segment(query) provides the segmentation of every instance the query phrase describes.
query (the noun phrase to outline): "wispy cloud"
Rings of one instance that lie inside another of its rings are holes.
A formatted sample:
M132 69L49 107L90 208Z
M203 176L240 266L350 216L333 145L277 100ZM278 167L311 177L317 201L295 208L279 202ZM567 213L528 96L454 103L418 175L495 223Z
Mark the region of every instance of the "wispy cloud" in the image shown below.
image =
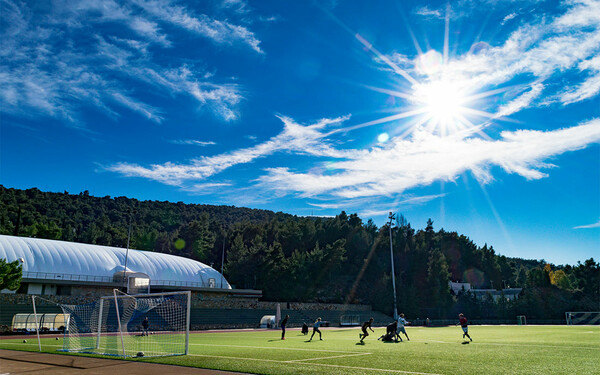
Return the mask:
M149 51L172 50L176 40L168 35L164 26L178 22L194 34L221 44L233 45L236 40L251 45L253 49L262 52L258 46L260 42L246 27L216 20L205 14L196 14L190 10L171 1L132 1L118 2L110 0L100 2L88 0L58 1L51 7L31 7L20 1L0 0L1 35L3 47L0 53L3 63L0 67L0 103L6 113L27 117L48 116L74 123L81 122L80 112L85 108L93 108L113 119L119 117L123 106L154 122L162 122L166 115L160 107L158 97L182 95L193 97L200 107L209 110L217 117L229 122L239 118L238 104L243 100L240 87L234 83L218 83L213 73L208 74L205 67L207 62L199 61L192 66L187 59L178 59L174 53L167 64ZM150 97L146 89L148 85L159 89L152 91L157 97Z
M443 20L445 17L445 11L441 9L434 9L428 8L430 7L426 5L417 8L412 12L415 14L424 17L428 18L441 19Z
M255 146L209 157L203 157L195 160L190 164L181 164L169 163L147 167L128 163L120 163L107 167L107 169L131 177L142 177L173 185L181 185L184 181L195 180L202 180L231 167L240 164L248 163L258 158L262 158L271 155L276 152L292 152L316 156L325 156L338 158L348 156L346 151L335 149L322 140L326 137L323 130L333 125L339 124L348 118L323 119L313 124L306 126L295 123L292 119L285 117L280 117L284 125L284 130L278 135L266 141Z
M233 24L229 22L211 18L204 14L197 15L188 9L169 0L133 0L134 3L150 14L159 19L211 39L216 43L229 44L240 41L248 45L254 50L259 53L263 53L259 45L260 41L255 37L254 33L243 26ZM240 3L239 0L237 10L244 9L239 7Z
M202 147L206 146L215 145L216 143L212 141L202 141L196 140L189 139L185 140L171 140L170 142L174 144L183 145L191 145L202 146Z
M351 201L376 197L393 199L416 187L427 186L437 181L454 181L466 172L472 173L482 184L493 182L498 171L521 176L529 181L548 177L554 158L567 152L575 151L600 142L600 119L594 118L578 123L565 123L561 129L544 129L544 124L534 124L536 130L507 130L493 138L482 138L472 132L457 133L443 136L418 127L406 137L393 137L385 144L359 149L343 148L345 132L363 127L359 125L345 127L343 133L339 125L349 118L324 119L308 125L299 124L291 118L280 116L284 126L280 134L258 144L213 156L200 157L189 163L169 163L146 166L128 163L117 163L106 168L125 176L146 178L167 184L186 187L198 182L210 184L210 178L225 170L282 152L314 157L314 164L300 171L298 165L281 165L275 157L254 181L257 189L273 191L274 197L289 194L316 199L311 205L324 209L352 207ZM419 80L433 80L443 74L446 79L454 79L473 89L475 93L497 88L502 95L502 100L486 102L490 123L499 118L541 106L563 106L597 96L599 88L595 80L600 70L600 15L599 2L587 0L568 3L563 14L552 18L542 19L536 24L522 25L496 46L485 44L449 61L441 69L429 70L418 66L409 73L417 75ZM565 74L572 74L575 69L579 74L574 79L575 85L562 90L560 83ZM387 59L403 66L408 64L407 56L393 53ZM433 195L399 203L416 204L441 197ZM429 52L426 59L439 60L439 53ZM384 208L373 205L370 213L383 212ZM425 7L421 13L435 12ZM514 86L515 81L530 83ZM169 77L164 85L174 80ZM173 73L185 76L185 72Z
M514 19L517 15L517 13L513 13L515 12L509 14L504 17L501 23L503 25L507 23L510 20Z
M549 104L548 97L554 97L561 104L566 105L587 99L599 92L598 75L600 60L597 56L600 51L600 1L571 1L570 6L564 14L548 21L544 20L540 23L523 25L513 32L502 45L495 47L489 45L485 48L479 48L473 53L457 57L449 62L443 74L465 82L476 91L487 87L505 84L516 78L533 77L534 83L530 91L501 109L507 113L514 113L520 109ZM555 87L561 87L560 80L564 73L573 69L578 69L580 80L578 86L561 93ZM541 95L545 88L552 88L555 92L554 96L549 91L543 99Z
M592 224L579 226L574 227L574 229L585 229L600 228L600 220L597 222Z
M597 119L577 126L547 132L526 130L502 133L502 138L498 140L489 140L448 136L444 137L423 132L415 134L411 140L394 138L387 148L375 147L365 153L358 153L350 160L334 162L328 165L338 173L296 173L287 168L281 167L268 169L268 174L259 178L263 185L278 190L297 193L306 197L321 195L328 195L346 198L373 196L389 196L403 192L408 189L431 184L434 180L452 181L465 172L470 170L483 184L493 180L491 167L499 167L508 173L518 174L528 179L538 179L548 176L541 170L553 167L544 160L566 152L581 149L590 144L600 142L600 120Z

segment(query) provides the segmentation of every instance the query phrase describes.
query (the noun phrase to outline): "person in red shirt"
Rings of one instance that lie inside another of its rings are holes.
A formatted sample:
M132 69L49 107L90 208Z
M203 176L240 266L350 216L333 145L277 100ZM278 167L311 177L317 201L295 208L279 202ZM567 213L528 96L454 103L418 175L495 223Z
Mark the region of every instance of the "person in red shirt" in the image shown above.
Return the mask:
M471 337L469 336L468 331L468 321L466 317L461 313L459 315L459 323L461 326L463 330L464 334L463 333L463 338L468 337L470 341L473 341Z

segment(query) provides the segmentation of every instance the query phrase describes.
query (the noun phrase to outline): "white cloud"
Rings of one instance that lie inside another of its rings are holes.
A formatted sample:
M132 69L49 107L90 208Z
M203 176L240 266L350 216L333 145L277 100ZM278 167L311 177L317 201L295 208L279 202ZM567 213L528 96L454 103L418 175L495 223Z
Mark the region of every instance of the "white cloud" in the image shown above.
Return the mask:
M545 86L539 83L533 83L529 88L529 90L519 95L514 99L505 105L500 106L495 112L495 118L503 117L504 116L508 116L521 110L530 107L532 102L535 98L539 97L544 87Z
M600 228L600 220L597 222L592 224L579 226L574 227L574 229L585 229Z
M170 142L174 144L185 145L195 145L204 147L205 146L216 145L216 143L212 141L203 141L188 139L186 140L171 140Z
M476 43L470 53L454 57L444 66L441 62L441 53L432 50L414 59L415 73L420 75L417 80L438 80L442 75L445 79L461 83L475 93L510 84L515 80L524 80L533 81L528 91L511 90L504 94L507 103L501 106L487 108L488 112L496 114L495 118L516 113L523 109L544 106L557 102L563 105L567 105L588 99L600 93L600 20L600 1L581 0L566 2L564 13L550 19L542 18L539 23L523 25L510 34L502 44L495 46L480 42ZM571 75L569 82L571 86L564 88L564 77L567 73Z
M441 19L445 19L445 13L443 10L439 9L432 9L428 7L430 6L425 5L414 9L413 13L427 18Z
M209 157L202 157L195 160L190 164L182 164L168 163L147 167L126 163L120 163L107 167L107 169L131 177L142 177L173 185L181 185L184 181L195 180L202 180L233 166L251 162L256 159L265 157L277 152L293 152L315 156L325 156L339 158L349 156L348 152L335 149L324 142L325 135L322 131L347 119L348 118L323 119L311 125L305 126L296 123L290 118L280 117L284 124L284 130L278 135L266 141L255 146ZM355 156L358 152L352 152Z
M501 23L503 25L510 20L515 18L517 15L518 14L513 12L504 17Z
M334 137L351 130L386 121L376 120L342 129L333 127L343 122L346 118L320 120L310 125L300 125L290 118L280 117L284 125L281 133L257 145L207 157L201 157L189 163L168 163L145 166L120 162L107 168L126 176L146 178L185 188L199 181L207 182L209 178L229 168L282 152L327 159L323 162L299 171L288 165L272 164L255 180L261 192L268 189L276 195L294 194L321 200L313 206L324 208L352 207L351 201L376 197L390 198L416 187L429 185L436 181L454 181L466 172L471 172L481 183L491 183L497 170L534 180L547 177L554 157L600 142L600 119L596 118L583 123L559 129L503 131L497 139L479 137L473 132L466 131L443 136L416 127L408 138L394 137L385 144L363 149L346 149L339 146L340 139ZM595 78L600 60L600 18L587 14L596 10L597 2L581 1L569 3L564 14L551 19L544 19L538 24L521 26L498 46L486 45L454 59L443 65L442 55L432 50L419 58L419 65L411 73L419 75L418 80L434 80L440 77L461 82L461 86L471 87L475 95L497 87L502 94L502 100L488 102L492 120L538 106L557 104L566 105L598 95ZM190 93L200 102L208 101L211 95L206 92L194 94L192 80L187 69L183 67L159 73L147 69L133 74L149 77L155 84ZM576 75L572 87L560 89L565 74L571 74L575 71L589 73ZM386 58L397 65L407 65L406 56L397 54ZM415 198L411 204L437 197ZM372 214L384 208L371 205ZM532 82L527 85L514 86L514 82ZM544 124L535 124L536 129L542 128ZM214 97L219 97L219 90L215 90ZM388 116L396 119L408 117ZM234 94L231 104L237 100Z
M578 65L581 72L590 71L590 73L577 87L568 87L558 95L558 100L565 104L570 104L594 97L600 93L600 55L582 62Z
M259 178L263 185L279 190L298 193L303 196L330 195L345 198L352 198L372 196L390 196L418 186L428 185L437 180L452 181L466 171L472 171L482 182L489 182L491 178L490 169L494 167L500 167L506 172L520 175L528 179L538 179L548 176L540 170L553 166L543 161L569 151L573 151L600 141L600 120L597 119L574 127L545 132L525 130L510 132L503 132L501 140L489 140L448 136L442 137L427 133L415 133L411 140L393 139L390 147L383 148L379 147L372 148L369 152L344 161L335 162L329 165L338 173L319 174L315 173L295 173L286 168L270 168L268 174Z
M217 43L231 44L238 41L245 43L258 53L263 53L259 45L260 41L255 37L254 33L243 26L233 24L229 22L213 19L204 14L195 15L188 9L169 0L133 0L134 3L156 18L180 27L186 30L191 31L208 38Z
M0 36L3 46L0 53L3 63L0 67L0 103L6 113L24 117L48 116L61 119L73 124L81 122L80 112L85 108L94 108L111 118L119 118L121 107L130 109L155 122L163 121L165 114L152 100L158 99L147 96L146 84L158 89L150 91L158 97L184 95L194 98L199 107L208 110L218 118L228 121L239 119L238 105L243 99L239 85L230 83L218 83L213 73L206 72L203 60L196 63L203 68L184 63L179 64L176 56L170 58L167 65L148 51L151 45L153 51L170 48L173 44L160 26L162 19L129 2L80 0L58 1L51 7L30 7L25 3L9 0L1 0L0 20L3 25ZM216 30L211 37L229 44L235 39L232 35L247 35L247 40L257 47L259 42L248 29L224 22L226 33ZM173 6L178 18L194 20L186 8L159 1L148 5ZM211 18L204 14L202 20L211 25ZM101 27L110 22L122 27ZM123 27L134 32L123 31Z

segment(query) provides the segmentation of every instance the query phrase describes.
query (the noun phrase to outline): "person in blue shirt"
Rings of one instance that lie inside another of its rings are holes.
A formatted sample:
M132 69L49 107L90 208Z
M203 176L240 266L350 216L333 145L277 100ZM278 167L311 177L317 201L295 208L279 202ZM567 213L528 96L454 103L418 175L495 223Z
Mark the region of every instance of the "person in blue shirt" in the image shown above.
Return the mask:
M405 314L401 313L397 321L397 333L398 337L400 337L400 333L404 333L404 334L409 342L410 340L405 329L405 325L407 325L410 323L409 322L405 320L404 315Z
M322 324L322 322L320 316L315 322L313 326L313 332L309 340L307 341L311 341L316 332L320 333L319 334L319 339L322 340L321 333L321 332L319 329L319 328Z

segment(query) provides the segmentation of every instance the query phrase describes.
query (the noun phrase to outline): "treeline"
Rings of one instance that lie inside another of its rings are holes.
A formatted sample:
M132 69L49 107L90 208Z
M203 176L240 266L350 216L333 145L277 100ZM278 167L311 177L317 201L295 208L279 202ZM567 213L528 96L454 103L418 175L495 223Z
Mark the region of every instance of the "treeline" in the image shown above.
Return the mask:
M225 255L224 273L229 282L239 288L262 289L265 300L346 303L368 303L381 312L392 314L393 296L390 253L390 229L388 225L379 228L370 220L365 223L355 214L347 215L344 211L333 218L300 217L268 211L243 208L150 201L140 201L123 197L94 197L85 192L77 195L42 192L37 189L19 190L0 187L0 233L124 247L127 243L128 230L131 225L130 248L168 253L192 258L220 269L223 250ZM397 292L398 308L410 316L435 318L454 317L459 310L470 314L471 318L513 318L516 314L541 319L563 319L565 311L600 309L600 265L591 259L574 267L548 265L544 262L499 256L491 246L479 247L464 235L435 229L430 219L424 229L415 230L401 215L391 229ZM451 294L448 280L468 282L476 288L524 287L523 295L515 301L478 299L467 293L456 296Z

